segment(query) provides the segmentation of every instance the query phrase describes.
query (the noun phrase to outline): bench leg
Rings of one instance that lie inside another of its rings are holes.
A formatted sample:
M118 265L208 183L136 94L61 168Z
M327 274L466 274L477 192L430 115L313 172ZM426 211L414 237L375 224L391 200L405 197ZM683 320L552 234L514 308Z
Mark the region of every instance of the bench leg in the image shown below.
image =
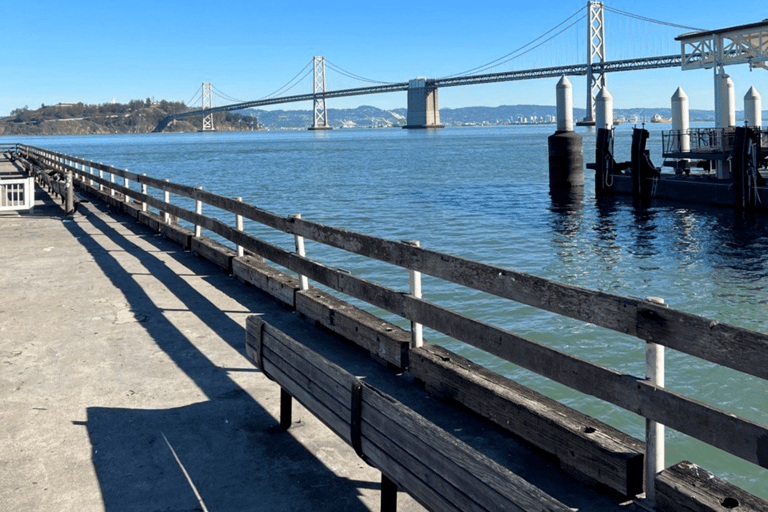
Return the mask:
M382 473L381 486L381 512L396 512L397 508L397 484Z
M285 430L289 429L292 423L292 396L281 387L280 396L280 426Z

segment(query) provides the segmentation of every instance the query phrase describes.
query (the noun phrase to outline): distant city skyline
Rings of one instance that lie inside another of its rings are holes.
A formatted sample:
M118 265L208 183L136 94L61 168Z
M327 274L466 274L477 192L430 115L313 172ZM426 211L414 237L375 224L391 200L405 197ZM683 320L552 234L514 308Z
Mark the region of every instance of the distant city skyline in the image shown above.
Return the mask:
M366 78L398 83L418 76L441 77L463 72L503 57L539 37L580 10L584 11L566 23L577 23L551 47L543 46L518 59L486 72L586 62L586 21L577 21L586 11L586 1L536 3L485 1L468 3L452 1L411 3L400 0L369 6L344 0L325 4L303 1L259 4L239 1L166 3L141 0L110 5L88 1L65 3L41 0L10 11L12 21L4 26L2 38L5 57L0 65L0 116L6 116L15 108L74 102L94 104L150 98L189 102L202 82L211 82L221 95L246 101L262 98L281 88L318 54L334 66ZM712 70L684 71L671 69L609 74L608 85L616 108L666 107L678 85L687 92L692 109L714 109ZM749 1L687 3L617 0L604 2L606 7L691 27L714 29L760 21L768 17L768 8L754 8L760 3ZM554 104L555 78L526 81L440 89L438 98L442 107ZM607 60L625 58L637 47L647 46L652 54L680 52L674 37L690 30L658 27L612 14L606 20ZM736 85L737 110L748 87L755 86L768 104L768 71L743 65L727 68ZM329 100L329 109L370 105L386 109L403 108L406 103L405 92ZM368 85L327 69L328 90ZM570 77L574 87L574 107L585 107L586 78ZM311 93L309 76L286 94ZM234 103L217 95L213 105ZM302 109L302 103L273 107Z

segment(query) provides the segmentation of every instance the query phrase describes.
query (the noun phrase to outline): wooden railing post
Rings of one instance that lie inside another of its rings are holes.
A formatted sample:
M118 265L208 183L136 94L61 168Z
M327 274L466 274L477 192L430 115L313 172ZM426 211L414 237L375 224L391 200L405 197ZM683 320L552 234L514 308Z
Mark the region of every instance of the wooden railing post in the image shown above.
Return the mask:
M110 172L109 171L110 177L110 183L115 183L115 177L114 173ZM115 189L112 187L110 187L110 196L114 196L115 194Z
M124 186L126 189L130 189L130 180L126 177L124 177ZM124 202L128 203L131 202L131 198L126 192L124 195Z
M412 270L409 269L409 276L410 294L417 298L422 298L422 289L421 272ZM423 346L423 328L422 324L411 321L411 348L417 348ZM420 247L420 241L405 241L403 242L416 247Z
M295 234L295 246L297 254L302 257L306 256L305 249L304 241L304 237ZM299 274L300 290L308 290L309 286L307 276ZM296 219L301 219L301 214L295 214L290 217Z
M202 216L202 201L196 198L195 203L195 213ZM194 236L198 238L201 236L201 226L195 223ZM202 186L198 186L195 190L203 190Z
M238 231L243 232L243 227L244 227L242 215L236 213L236 228ZM237 257L244 257L244 248L238 244L237 247ZM242 197L238 197L235 199L239 202L242 202Z
M646 419L646 461L645 476L646 499L651 510L655 510L656 499L655 484L656 475L665 469L665 425ZM646 378L650 383L663 388L665 384L665 355L664 346L646 341ZM662 305L666 305L664 299L656 297L648 297L649 301Z

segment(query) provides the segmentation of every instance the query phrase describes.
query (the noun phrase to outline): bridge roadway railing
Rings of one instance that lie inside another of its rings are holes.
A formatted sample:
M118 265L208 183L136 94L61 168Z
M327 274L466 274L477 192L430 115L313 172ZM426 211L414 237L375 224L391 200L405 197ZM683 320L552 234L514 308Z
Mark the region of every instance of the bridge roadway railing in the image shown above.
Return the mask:
M448 309L425 299L369 281L267 242L225 222L173 204L169 199L171 194L220 209L290 235L303 238L500 297L638 338L645 344L663 346L768 381L768 335L669 308L652 301L614 295L560 283L502 267L485 264L403 242L389 240L337 228L294 217L284 217L233 198L36 147L19 145L18 152L30 161L76 175L79 180L101 187L106 196L145 205L141 209L154 208L165 214L164 222L179 219L211 232L248 251L332 289L439 332L585 394L590 395L664 425L763 468L768 468L768 426L736 415L652 383L648 379L622 373ZM157 190L165 199L146 193L147 186ZM115 176L123 179L122 185L115 181Z

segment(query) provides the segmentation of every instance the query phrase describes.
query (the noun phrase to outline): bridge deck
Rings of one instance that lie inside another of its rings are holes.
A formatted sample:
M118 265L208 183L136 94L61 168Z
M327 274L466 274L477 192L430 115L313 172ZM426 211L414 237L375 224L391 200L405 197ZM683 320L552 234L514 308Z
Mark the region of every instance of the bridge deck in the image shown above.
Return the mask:
M273 300L227 276L214 266L123 216L112 217L107 207L97 202L84 204L74 216L66 219L55 201L39 190L35 214L0 214L2 300L0 310L0 356L3 363L0 423L4 469L0 478L0 501L9 511L55 510L59 511L188 510L201 508L197 495L210 510L246 510L258 505L260 510L378 510L380 474L360 460L351 448L297 404L291 431L280 433L273 429L279 415L279 387L254 369L243 353L245 316L256 312L294 337L330 346L333 339L276 305ZM440 406L411 385L398 390L389 386L387 390L431 410L430 418L570 506L582 510L623 510L617 499L585 489L536 454L476 418ZM375 382L383 368L360 357L354 372ZM423 509L402 492L397 500L400 511Z

